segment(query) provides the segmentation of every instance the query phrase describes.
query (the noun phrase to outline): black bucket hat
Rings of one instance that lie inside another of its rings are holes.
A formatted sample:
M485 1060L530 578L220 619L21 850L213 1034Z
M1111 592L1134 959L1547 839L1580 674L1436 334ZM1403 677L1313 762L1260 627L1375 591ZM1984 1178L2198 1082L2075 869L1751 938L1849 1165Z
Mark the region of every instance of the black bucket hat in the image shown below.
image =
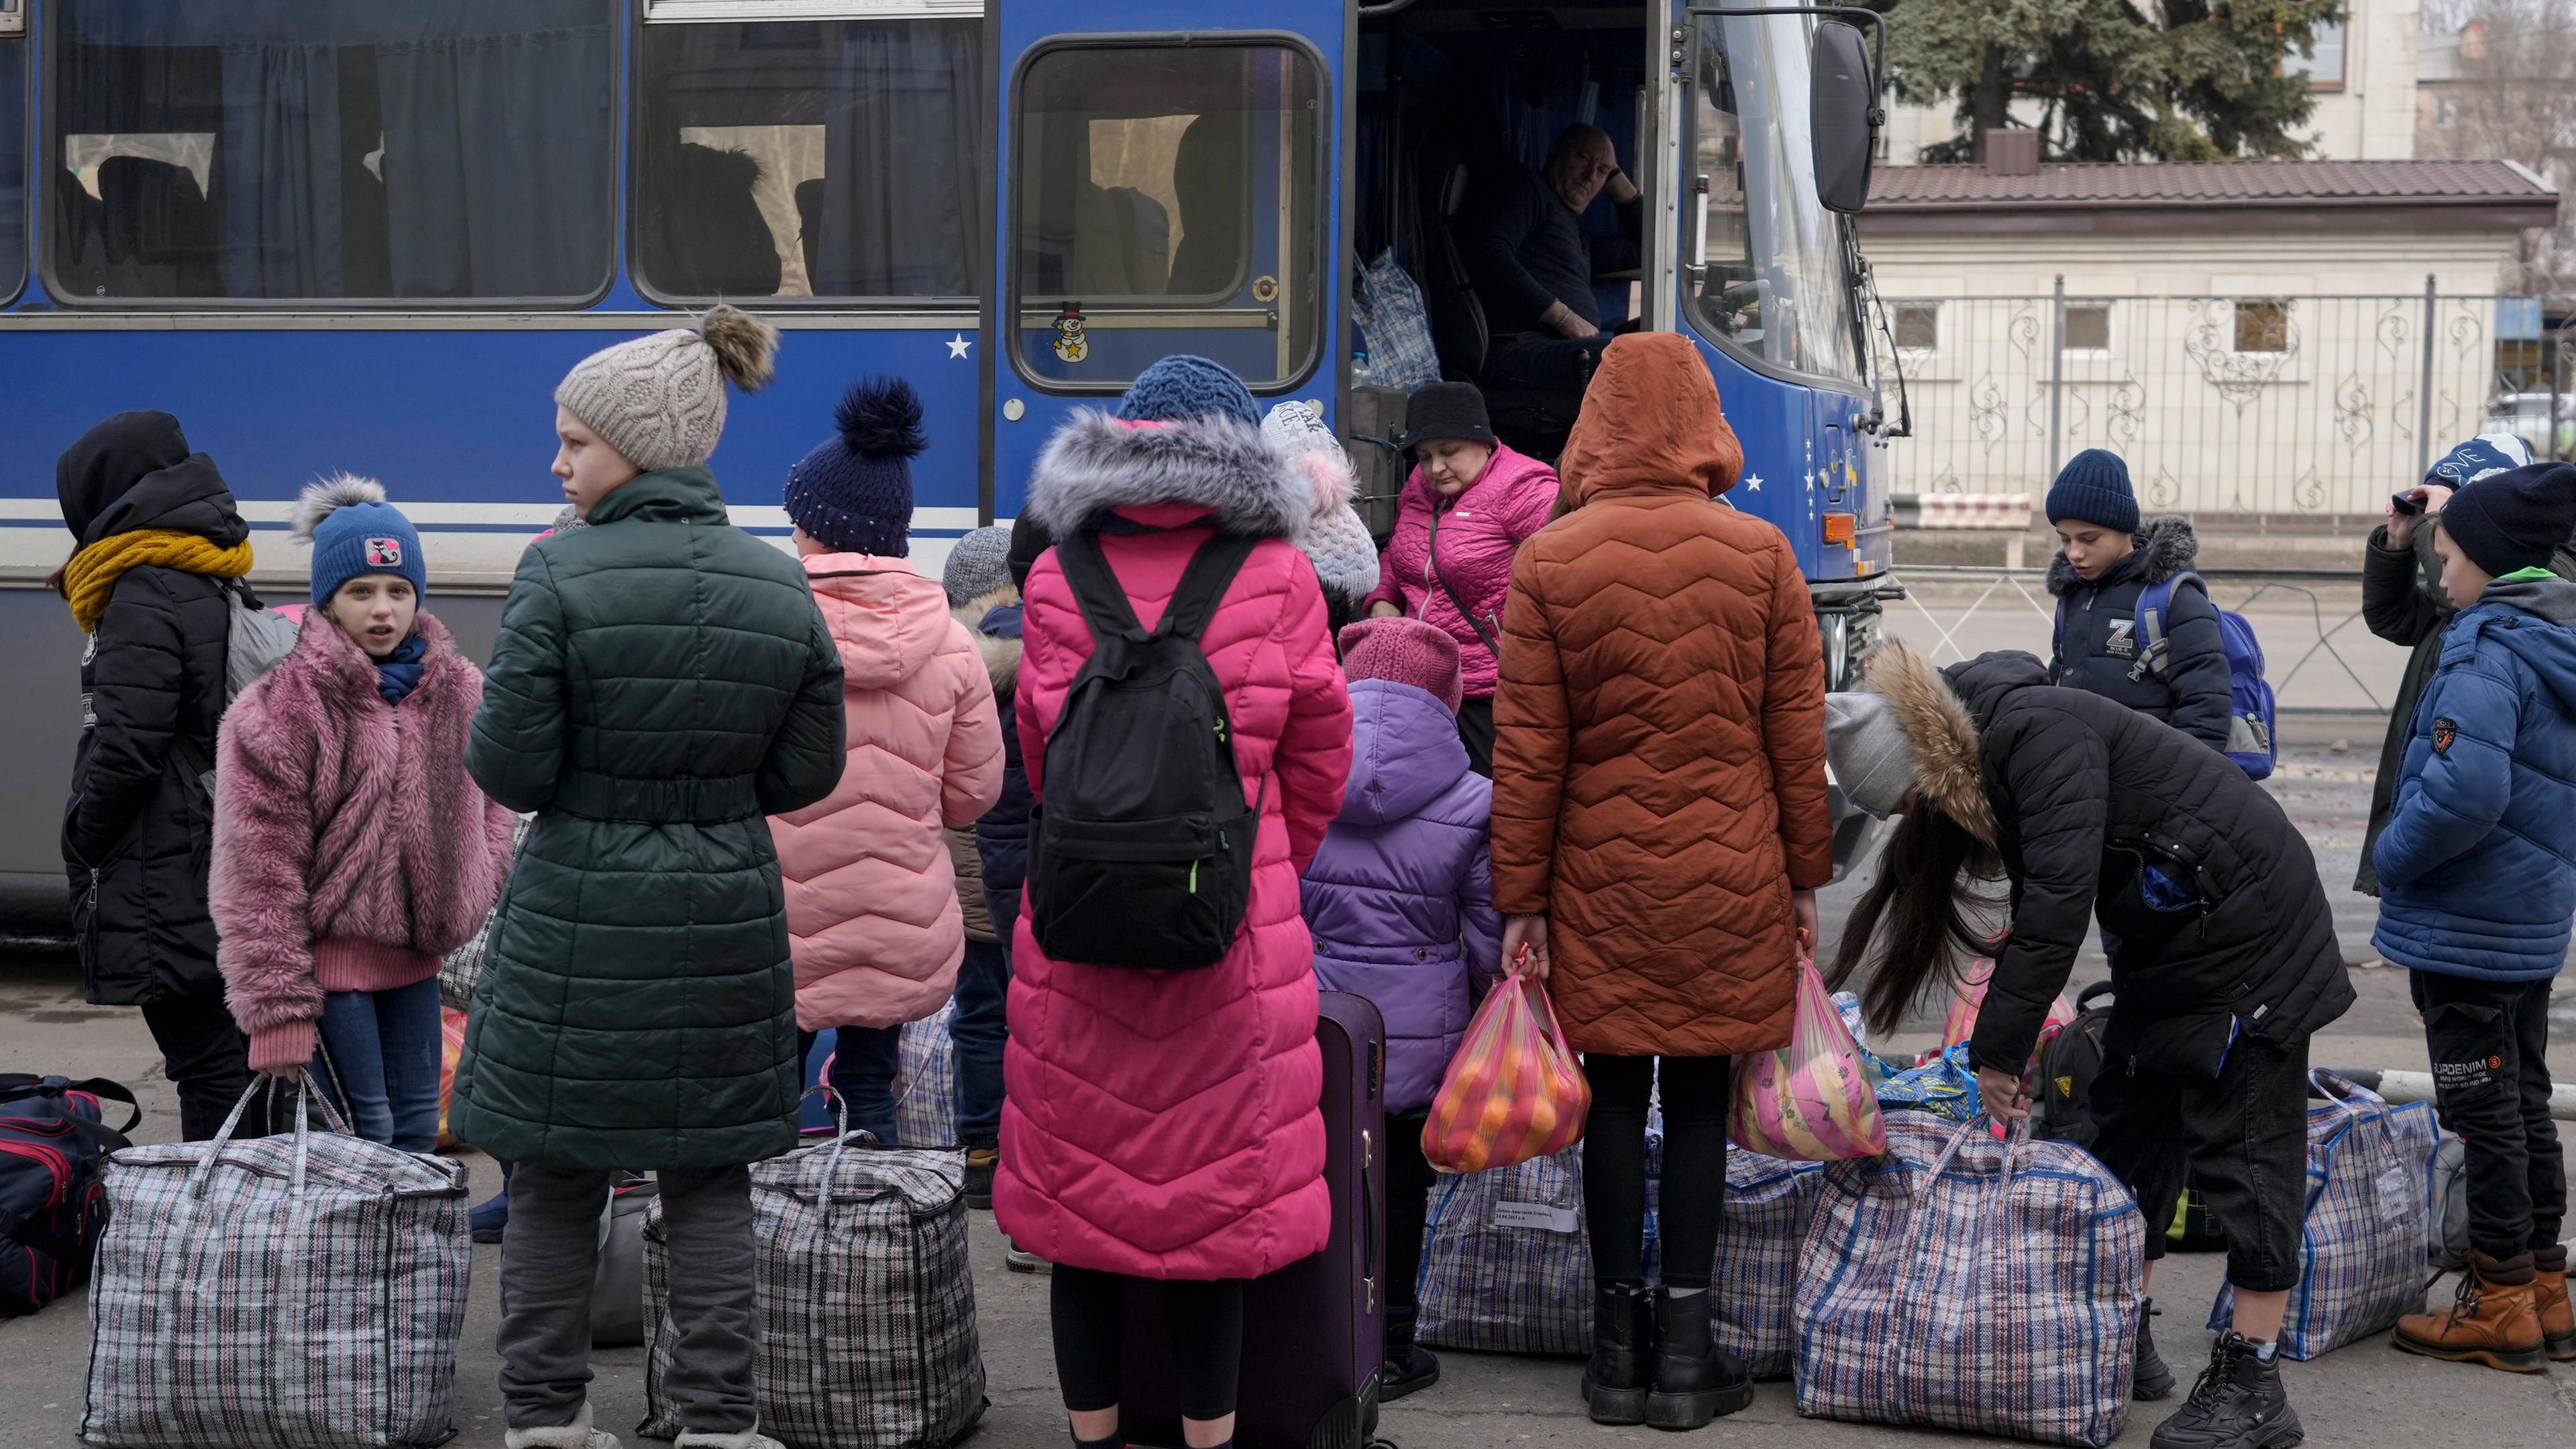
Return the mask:
M1498 446L1481 392L1471 382L1443 381L1427 384L1411 394L1407 402L1406 431L1401 445L1409 452L1430 441L1453 439L1477 442L1490 448Z

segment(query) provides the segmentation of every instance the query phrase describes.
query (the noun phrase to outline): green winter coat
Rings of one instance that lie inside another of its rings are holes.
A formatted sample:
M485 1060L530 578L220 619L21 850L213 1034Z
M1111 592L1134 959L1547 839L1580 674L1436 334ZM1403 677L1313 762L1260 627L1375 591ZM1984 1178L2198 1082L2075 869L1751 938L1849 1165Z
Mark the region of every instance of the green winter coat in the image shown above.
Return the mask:
M845 760L842 663L796 561L730 525L712 473L695 467L640 475L594 506L588 528L556 533L527 549L511 589L466 760L491 798L536 816L503 895L455 1080L450 1122L456 1135L500 1159L631 1170L732 1166L774 1156L794 1146L800 1078L789 940L780 875L766 819L818 801L835 787Z

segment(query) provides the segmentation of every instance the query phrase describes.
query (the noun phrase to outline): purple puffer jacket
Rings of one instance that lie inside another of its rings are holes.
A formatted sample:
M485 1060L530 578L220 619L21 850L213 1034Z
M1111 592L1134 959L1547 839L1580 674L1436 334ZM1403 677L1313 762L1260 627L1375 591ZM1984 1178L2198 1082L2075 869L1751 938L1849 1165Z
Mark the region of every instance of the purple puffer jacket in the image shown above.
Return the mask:
M1426 690L1385 680L1361 679L1348 684L1354 711L1353 755L1342 808L1302 878L1302 907L1314 940L1317 973L1324 989L1361 993L1379 1007L1387 1024L1386 1111L1397 1117L1427 1110L1479 997L1499 974L1500 919L1492 906L1488 838L1492 783L1471 771L1451 711Z

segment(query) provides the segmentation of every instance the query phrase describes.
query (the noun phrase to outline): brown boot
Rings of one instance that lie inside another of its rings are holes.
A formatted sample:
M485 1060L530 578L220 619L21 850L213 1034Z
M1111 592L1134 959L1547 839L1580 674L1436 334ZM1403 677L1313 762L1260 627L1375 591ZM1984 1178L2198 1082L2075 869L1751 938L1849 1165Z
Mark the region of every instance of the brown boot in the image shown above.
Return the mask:
M2564 1243L2534 1251L2535 1272L2534 1295L2548 1357L2559 1362L2576 1362L2576 1310L2572 1310L2567 1283L2568 1248Z
M2546 1372L2548 1360L2534 1294L2535 1273L2531 1253L2500 1261L2473 1250L2469 1270L2463 1274L2454 1305L2446 1311L2403 1316L2393 1329L2393 1345L2404 1351L2450 1361L2474 1361L2507 1371L2527 1373Z

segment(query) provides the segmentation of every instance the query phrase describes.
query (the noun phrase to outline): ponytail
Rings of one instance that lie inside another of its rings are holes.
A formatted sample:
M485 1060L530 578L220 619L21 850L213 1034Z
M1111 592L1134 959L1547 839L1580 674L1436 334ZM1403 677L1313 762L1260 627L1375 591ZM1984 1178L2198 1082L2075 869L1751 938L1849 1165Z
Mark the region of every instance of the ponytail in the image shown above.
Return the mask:
M1873 879L1846 922L1826 984L1838 990L1854 976L1884 924L1885 947L1859 993L1865 1019L1871 1031L1891 1032L1933 986L1956 987L1962 960L1983 952L1989 937L1971 917L2000 910L2004 901L1990 886L2002 872L1996 854L1941 809L1919 798L1905 814L1882 852Z

